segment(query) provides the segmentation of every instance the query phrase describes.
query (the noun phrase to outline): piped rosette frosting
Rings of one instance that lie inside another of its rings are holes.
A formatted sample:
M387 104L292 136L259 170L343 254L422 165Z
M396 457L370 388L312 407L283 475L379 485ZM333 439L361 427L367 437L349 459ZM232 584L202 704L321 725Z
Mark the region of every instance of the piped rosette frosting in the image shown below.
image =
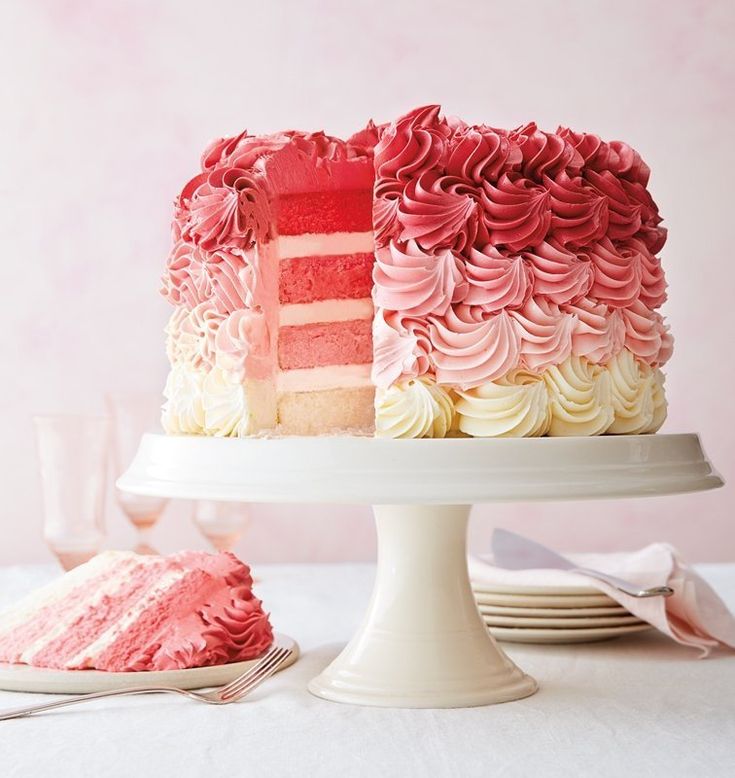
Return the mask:
M650 172L638 153L626 144L563 128L547 133L531 123L511 131L445 119L436 105L411 111L384 129L375 148L374 229L377 259L374 270L373 380L377 387L376 426L378 434L396 437L435 437L439 435L508 436L624 434L655 432L666 417L661 368L672 352L671 336L658 309L666 299L666 283L658 255L667 235L647 186Z

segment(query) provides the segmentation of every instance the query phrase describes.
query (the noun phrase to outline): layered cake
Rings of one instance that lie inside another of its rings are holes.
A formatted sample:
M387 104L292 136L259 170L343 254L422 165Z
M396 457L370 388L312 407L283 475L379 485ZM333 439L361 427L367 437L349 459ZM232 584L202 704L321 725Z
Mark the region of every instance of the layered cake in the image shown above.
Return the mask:
M169 433L223 436L349 434L399 437L588 435L654 433L667 416L661 368L672 352L672 341L659 309L667 295L659 256L667 235L648 189L649 169L631 146L562 127L547 133L531 123L510 131L443 117L438 106L426 106L383 126L372 125L345 141L317 133L287 132L266 136L241 135L216 141L203 152L200 171L176 198L172 248L163 278L163 294L175 306L166 330L170 371L165 390L163 425Z
M131 552L107 551L65 574L62 578L34 592L0 615L0 662L21 663L41 667L73 670L138 671L181 669L248 660L259 656L274 641L271 626L259 600L252 595L252 581L248 567L230 553L185 552L168 557L141 556Z

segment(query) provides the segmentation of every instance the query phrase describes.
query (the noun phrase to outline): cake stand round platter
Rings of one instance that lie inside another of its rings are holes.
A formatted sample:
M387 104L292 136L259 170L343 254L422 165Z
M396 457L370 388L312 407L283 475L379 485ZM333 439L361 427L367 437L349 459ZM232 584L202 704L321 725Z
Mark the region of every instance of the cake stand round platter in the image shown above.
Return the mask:
M162 497L257 502L372 503L377 527L378 557L375 587L363 623L339 656L309 684L309 691L324 699L345 703L394 707L463 707L503 702L530 696L538 684L513 664L487 631L473 597L467 569L466 536L471 504L501 501L558 500L646 496L702 491L723 485L704 453L697 435L687 434L586 438L400 440L350 437L268 438L229 439L146 434L132 464L116 485L126 492Z

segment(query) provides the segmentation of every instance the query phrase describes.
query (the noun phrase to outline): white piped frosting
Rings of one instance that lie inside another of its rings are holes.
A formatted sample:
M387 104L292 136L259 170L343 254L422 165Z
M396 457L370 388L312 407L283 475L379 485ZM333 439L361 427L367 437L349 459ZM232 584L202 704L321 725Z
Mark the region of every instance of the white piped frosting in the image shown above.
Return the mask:
M205 421L204 410L202 406L202 388L206 373L203 370L195 367L190 362L180 362L173 365L168 375L164 391L165 402L162 411L162 426L167 433L174 434L200 434L204 433Z
M376 415L376 435L380 437L403 438L441 438L446 436L452 426L454 412L452 399L447 390L426 375L418 378L401 381L386 389L377 389L375 403Z
M653 369L637 360L629 350L625 349L610 360L607 366L611 379L612 401L615 417L607 432L614 434L639 434L648 430L653 423L654 411L653 382L654 383Z
M547 433L551 420L549 401L546 385L541 375L523 370L514 370L501 378L467 390L456 390L458 397L455 407L460 431L474 437L521 437L540 436Z
M207 374L202 387L202 405L205 422L205 433L217 437L243 437L248 435L252 432L245 388L238 378L219 367L215 367Z
M547 369L543 374L549 394L551 417L549 434L553 436L588 436L602 434L607 431L614 419L610 376L607 370L591 363L581 357L571 356L562 363Z

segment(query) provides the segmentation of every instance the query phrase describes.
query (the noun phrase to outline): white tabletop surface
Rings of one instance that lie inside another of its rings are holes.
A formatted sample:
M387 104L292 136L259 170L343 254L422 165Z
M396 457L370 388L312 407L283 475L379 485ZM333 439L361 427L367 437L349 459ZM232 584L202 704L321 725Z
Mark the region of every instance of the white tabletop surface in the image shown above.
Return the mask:
M541 690L529 699L497 706L452 710L404 710L349 707L313 698L305 685L331 659L354 630L369 598L374 570L367 564L268 566L258 567L256 591L271 613L275 627L300 641L304 657L245 701L219 709L168 696L135 697L96 702L27 719L0 722L0 774L5 778L114 776L202 778L208 776L402 776L460 776L653 776L731 776L735 761L735 654L722 652L707 660L653 632L603 643L568 646L504 645L514 660L540 682ZM58 573L51 567L0 567L0 607ZM735 610L735 565L703 565L699 569ZM0 707L17 707L46 697L0 691Z

